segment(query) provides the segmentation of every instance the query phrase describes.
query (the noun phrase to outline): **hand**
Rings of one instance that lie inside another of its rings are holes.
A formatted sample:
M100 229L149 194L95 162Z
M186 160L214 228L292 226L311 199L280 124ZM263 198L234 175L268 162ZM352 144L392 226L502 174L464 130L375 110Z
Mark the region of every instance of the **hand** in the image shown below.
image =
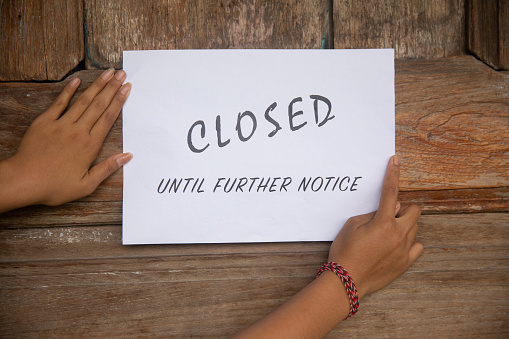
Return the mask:
M94 192L100 183L132 158L130 153L116 154L91 167L97 157L104 140L118 116L132 86L128 83L122 86L126 74L122 70L115 73L112 69L106 71L84 92L67 112L63 114L80 83L78 78L73 79L64 89L48 110L34 120L22 140L16 154L0 163L0 181L6 189L0 196L0 212L10 209L33 204L57 205L86 196Z
M359 298L381 289L406 271L410 266L421 254L423 250L423 244L414 241L418 230L417 221L420 215L420 210L418 206L412 205L402 209L400 204L397 200L399 189L399 175L400 167L398 158L394 155L389 162L386 172L378 211L350 218L345 224L332 244L329 253L329 261L333 261L343 266L351 276L359 293Z
M423 250L422 244L414 241L417 231L417 220L420 215L420 210L415 204L403 210L397 201L399 181L399 161L397 157L392 157L388 164L378 211L348 219L331 246L329 254L329 261L334 261L342 265L350 274L355 283L360 298L385 286L404 272L419 256ZM348 294L336 275L330 272L325 272L277 309L235 336L235 338L314 338L323 337L349 314Z

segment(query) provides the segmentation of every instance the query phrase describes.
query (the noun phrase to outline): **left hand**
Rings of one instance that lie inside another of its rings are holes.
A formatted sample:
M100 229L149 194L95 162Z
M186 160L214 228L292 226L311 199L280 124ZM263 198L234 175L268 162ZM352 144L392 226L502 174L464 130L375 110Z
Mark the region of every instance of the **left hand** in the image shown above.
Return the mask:
M16 154L2 163L3 174L8 173L12 176L11 198L18 201L17 205L30 205L34 204L59 205L88 195L95 191L100 183L132 158L130 152L113 155L91 168L92 164L96 159L103 142L117 118L129 94L131 87L130 83L122 84L126 77L126 73L122 69L115 74L113 69L106 71L84 92L67 112L63 114L80 83L78 78L73 79L64 89L48 110L34 120L22 140Z

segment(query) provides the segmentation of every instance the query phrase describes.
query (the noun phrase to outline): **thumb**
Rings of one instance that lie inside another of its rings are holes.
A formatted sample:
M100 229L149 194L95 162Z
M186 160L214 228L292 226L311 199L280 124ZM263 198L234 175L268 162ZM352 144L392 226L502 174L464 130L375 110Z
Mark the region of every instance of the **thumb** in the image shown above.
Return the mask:
M89 179L93 182L96 187L103 181L111 175L121 167L129 162L133 158L132 154L128 152L114 155L109 157L93 167L89 171Z

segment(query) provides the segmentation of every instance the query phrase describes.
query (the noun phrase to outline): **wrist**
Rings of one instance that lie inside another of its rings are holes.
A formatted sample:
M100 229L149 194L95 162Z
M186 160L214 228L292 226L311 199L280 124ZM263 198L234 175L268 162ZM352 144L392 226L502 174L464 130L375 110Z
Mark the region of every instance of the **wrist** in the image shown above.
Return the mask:
M348 273L354 282L356 287L359 301L363 299L367 295L371 292L368 293L369 287L367 286L369 281L362 279L362 275L358 271L363 268L361 266L359 263L353 264L347 260L344 260L340 258L336 260L332 259L329 257L328 262L334 262L339 263Z
M38 203L35 196L35 192L28 181L24 176L24 169L17 164L16 157L13 156L4 160L0 161L0 213Z
M358 311L359 305L359 297L354 281L350 275L343 266L339 265L334 262L327 262L319 268L317 275L319 277L326 272L332 272L336 276L336 280L341 282L347 295L349 302L349 312L347 318L351 317L353 315Z
M336 315L336 322L338 323L343 320L348 316L350 308L349 296L341 281L333 272L329 271L324 271L320 276L316 277L315 282L321 285L321 289L325 292L324 294L327 300L320 302L325 302L330 304L329 308L332 314Z

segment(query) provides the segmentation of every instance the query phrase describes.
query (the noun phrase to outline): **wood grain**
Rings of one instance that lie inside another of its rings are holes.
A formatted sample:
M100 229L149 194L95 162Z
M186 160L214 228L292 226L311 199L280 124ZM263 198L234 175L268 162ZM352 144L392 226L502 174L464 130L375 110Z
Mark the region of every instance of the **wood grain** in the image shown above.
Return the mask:
M95 194L80 201L69 203L58 207L34 206L23 208L5 213L0 216L0 228L55 227L82 226L99 226L122 225L122 200L96 200ZM490 212L509 212L509 187L492 187L494 188L441 190L428 190L400 192L399 199L403 204L416 203L422 210L423 214L473 213ZM112 182L116 178L111 178L107 180Z
M358 1L336 0L333 7L334 23L334 48L394 48L396 58L436 58L453 56L465 54L465 30L464 26L465 18L464 0L401 1L395 0L380 0Z
M509 80L508 74L497 72L470 57L456 57L437 61L404 61L396 64L396 149L403 157L405 172L412 175L402 175L401 186L405 190L474 188L487 187L509 187Z
M174 282L148 282L144 284L114 284L20 288L3 290L0 296L4 305L16 305L2 312L3 321L0 334L4 336L24 337L36 335L44 337L121 337L226 338L271 311L312 280L312 274L305 277ZM407 273L382 292L368 297L361 303L361 309L355 318L341 324L332 331L328 338L344 338L346 332L353 337L396 338L425 337L432 333L438 337L471 337L502 338L507 336L507 283L508 276L507 271L493 270L453 272Z
M312 280L316 269L326 258L329 243L238 244L158 246L120 246L120 227L79 227L81 228L1 230L0 299L2 303L0 336L67 336L118 337L146 335L152 337L226 337L269 312ZM423 337L431 332L440 337L482 335L487 338L508 335L509 306L509 213L421 217L419 238L425 245L425 253L407 272L384 289L362 300L360 312L353 318L341 324L330 334L328 338L344 337L345 333L355 337ZM481 334L479 324L485 328Z
M396 151L403 158L404 170L401 176L401 198L404 202L415 201L428 213L492 212L509 210L509 91L509 74L494 71L489 67L469 56L432 60L400 60L396 62ZM78 225L108 225L121 223L122 175L120 171L104 182L94 194L79 201L55 208L33 207L10 212L0 217L0 227L26 227ZM13 155L21 138L33 119L47 108L70 79L60 83L0 83L0 159ZM121 117L113 127L99 156L99 161L122 150ZM101 72L89 70L76 73L83 81L80 94Z
M75 0L27 1L5 0L0 2L0 55L0 81L29 80L60 80L84 59L83 10L83 1Z
M468 0L467 5L468 49L471 52L489 65L500 70L509 70L509 2L502 0Z
M504 1L495 0L499 17L490 22L476 9L477 18L470 16L474 0L397 1L393 0L333 1L333 22L328 21L330 1L312 0L257 1L213 0L116 1L78 0L24 1L0 0L0 29L8 34L0 36L0 80L59 80L84 57L85 39L87 68L121 67L121 51L127 49L210 48L319 48L332 37L336 48L366 48L395 47L397 58L448 58L435 60L400 60L396 61L396 148L403 161L400 198L403 203L416 202L423 210L417 238L426 247L423 255L401 276L384 289L361 300L360 313L335 328L327 338L361 337L378 338L464 337L509 338L509 86L509 73L496 72L471 56L448 57L465 54L465 5L470 22L499 25L496 39L478 26L471 27L485 50L491 53L495 42L499 60L507 60L509 20L500 21L508 15L509 7ZM317 267L326 260L330 242L121 246L122 170L106 180L92 196L58 207L35 206L0 214L0 337L104 337L225 338L268 313L313 280ZM0 160L13 154L31 121L49 106L67 82L77 75L83 80L80 93L101 73L92 70L79 72L64 81L53 83L0 83ZM122 151L122 119L118 120L106 140L98 160Z
M87 68L122 68L122 50L174 49L247 48L320 48L325 35L326 40L328 35L328 2L319 0L249 1L225 0L208 0L190 1L172 0L152 2L129 0L110 2L91 0L85 0Z
M0 229L0 262L14 262L60 260L73 260L127 258L148 258L182 256L220 255L256 255L266 253L278 254L293 253L313 253L323 255L327 253L329 244L325 242L297 243L225 244L161 245L121 246L121 226L67 226L61 227ZM479 214L423 215L419 221L419 239L427 248L444 249L450 248L452 243L457 247L467 248L476 246L495 247L508 246L509 236L509 213L477 213Z

